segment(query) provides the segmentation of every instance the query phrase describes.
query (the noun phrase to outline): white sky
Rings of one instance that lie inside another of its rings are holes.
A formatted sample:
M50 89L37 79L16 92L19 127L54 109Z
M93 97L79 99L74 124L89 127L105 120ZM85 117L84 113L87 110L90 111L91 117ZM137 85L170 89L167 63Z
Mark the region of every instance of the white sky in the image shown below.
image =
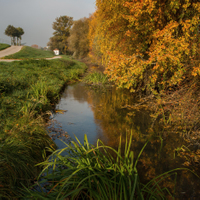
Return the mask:
M89 17L89 14L92 14L95 10L95 0L0 0L0 43L10 42L10 37L6 36L4 32L8 25L12 25L17 28L18 27L22 27L25 33L22 36L22 43L27 43L24 45L30 46L36 44L42 47L46 46L49 39L52 35L54 31L52 28L52 24L55 20L55 18L65 15L73 17L74 21L84 17Z

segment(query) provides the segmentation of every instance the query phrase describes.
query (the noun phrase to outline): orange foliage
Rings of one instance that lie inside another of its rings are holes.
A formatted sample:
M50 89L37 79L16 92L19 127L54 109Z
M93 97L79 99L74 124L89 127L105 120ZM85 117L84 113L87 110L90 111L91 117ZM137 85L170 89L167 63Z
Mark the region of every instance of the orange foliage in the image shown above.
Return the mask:
M197 58L199 38L199 33L198 26L200 22L199 16L200 12L200 3L196 0L175 0L171 1L167 0L135 0L131 1L123 0L110 0L104 1L100 0L96 0L96 11L93 15L90 24L90 54L94 56L98 54L102 59L103 64L107 67L105 72L119 87L123 87L133 90L140 87L146 88L147 86L151 87L159 86L164 88L178 84L184 79L186 73L195 76L200 74L199 64L191 66L191 61Z
M96 44L97 36L96 32L95 31L97 26L97 22L96 13L94 13L94 14L90 16L89 21L89 32L88 36L89 42L89 56L93 59L95 59L101 56L98 55L100 51L98 49L98 45Z

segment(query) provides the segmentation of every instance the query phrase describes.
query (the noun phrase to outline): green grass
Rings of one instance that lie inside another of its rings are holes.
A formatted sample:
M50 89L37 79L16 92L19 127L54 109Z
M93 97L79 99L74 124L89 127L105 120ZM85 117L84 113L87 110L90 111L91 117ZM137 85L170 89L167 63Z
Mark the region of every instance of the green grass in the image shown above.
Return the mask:
M69 144L66 144L66 148L54 151L52 155L44 162L39 165L44 166L44 170L41 173L37 184L25 189L23 193L26 199L70 199L83 200L81 199L110 200L130 200L137 199L141 200L148 199L174 199L175 188L171 190L161 185L164 180L170 180L172 176L175 176L175 180L172 180L172 184L176 185L176 171L184 169L171 170L155 178L146 184L140 182L137 166L138 161L148 141L144 146L137 157L134 157L134 153L131 149L132 141L132 136L126 138L124 148L120 139L118 150L113 149L112 147L106 146L98 139L96 146L92 146L88 142L86 134L83 146L77 138ZM36 190L34 186L39 186L40 191Z
M109 84L109 82L107 76L101 72L91 72L93 73L89 73L86 77L84 77L83 81L88 84L97 85L102 85Z
M18 52L14 54L7 56L4 57L4 59L27 59L31 58L35 59L48 58L54 57L54 55L52 51L45 51L40 49L36 49L28 46L23 46L25 47L22 47L21 51Z
M60 92L64 85L68 82L78 78L78 76L84 72L86 66L81 66L74 62L60 59L54 60L33 60L17 61L9 63L5 62L0 62L0 134L0 197L7 197L11 199L17 195L22 184L28 185L34 177L36 177L38 170L34 165L45 160L43 156L46 147L55 147L55 145L47 134L45 127L45 117L48 117L47 113L52 107L52 106L60 96Z
M8 44L0 43L0 50L3 50L11 46Z

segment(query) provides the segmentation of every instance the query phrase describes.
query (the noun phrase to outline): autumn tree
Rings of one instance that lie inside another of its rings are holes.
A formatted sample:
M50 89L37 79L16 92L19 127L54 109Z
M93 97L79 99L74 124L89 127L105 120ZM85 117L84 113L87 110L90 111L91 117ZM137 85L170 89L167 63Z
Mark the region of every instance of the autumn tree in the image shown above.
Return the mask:
M92 37L92 43L99 47L102 56L102 60L106 68L106 72L109 76L118 86L127 88L133 91L137 88L150 88L159 87L163 89L180 83L189 72L193 72L193 75L200 74L200 70L198 66L191 65L191 61L196 59L198 52L199 37L198 34L198 26L200 22L199 16L200 12L200 2L196 0L175 0L171 1L167 0L163 1L153 0L136 0L132 1L122 0L110 0L104 1L100 0L96 0L96 5L97 9L93 21L97 22Z
M53 37L51 37L48 43L48 47L49 45L51 50L58 48L59 49L61 53L65 54L69 51L68 48L68 42L67 40L70 34L70 29L73 24L73 18L68 16L60 16L58 19L57 17L55 22L53 22L52 27L55 31L53 33Z
M98 33L97 28L100 23L98 23L97 18L97 11L90 16L89 25L89 31L88 35L89 43L89 57L95 62L99 64L101 64L102 59L101 46L100 42L101 40Z
M69 50L73 52L74 52L74 57L79 58L86 57L89 51L89 42L88 38L89 24L89 19L87 18L83 18L74 22L73 26L70 31L70 36L68 39Z

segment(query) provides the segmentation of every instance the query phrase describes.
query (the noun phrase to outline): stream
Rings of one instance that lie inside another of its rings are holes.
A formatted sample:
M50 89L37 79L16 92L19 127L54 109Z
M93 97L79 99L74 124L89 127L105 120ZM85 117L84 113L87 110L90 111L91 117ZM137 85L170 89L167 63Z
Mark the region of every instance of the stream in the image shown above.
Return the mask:
M136 158L146 141L150 140L143 152L137 167L141 181L145 183L151 180L156 176L173 169L178 168L185 168L183 165L184 161L183 159L175 155L175 149L185 144L184 140L177 134L162 135L162 130L156 124L153 131L151 127L153 122L151 116L151 112L143 106L144 107L132 107L136 101L135 97L127 91L121 90L114 87L108 88L92 88L81 82L70 85L68 85L63 93L61 98L56 107L57 112L54 113L52 117L52 121L55 121L54 128L60 128L62 133L59 135L53 132L51 133L52 137L59 148L64 148L65 144L61 140L68 142L68 140L78 138L82 144L84 140L84 134L87 134L89 143L95 145L98 138L105 144L111 146L116 149L117 149L120 136L122 137L122 141L125 141L126 135L131 133L133 136L133 140L132 149ZM191 173L182 170L177 172L177 179L176 190L178 195L177 199L197 199L200 195L200 180ZM173 182L174 177L164 180L162 184L172 189L173 189Z

